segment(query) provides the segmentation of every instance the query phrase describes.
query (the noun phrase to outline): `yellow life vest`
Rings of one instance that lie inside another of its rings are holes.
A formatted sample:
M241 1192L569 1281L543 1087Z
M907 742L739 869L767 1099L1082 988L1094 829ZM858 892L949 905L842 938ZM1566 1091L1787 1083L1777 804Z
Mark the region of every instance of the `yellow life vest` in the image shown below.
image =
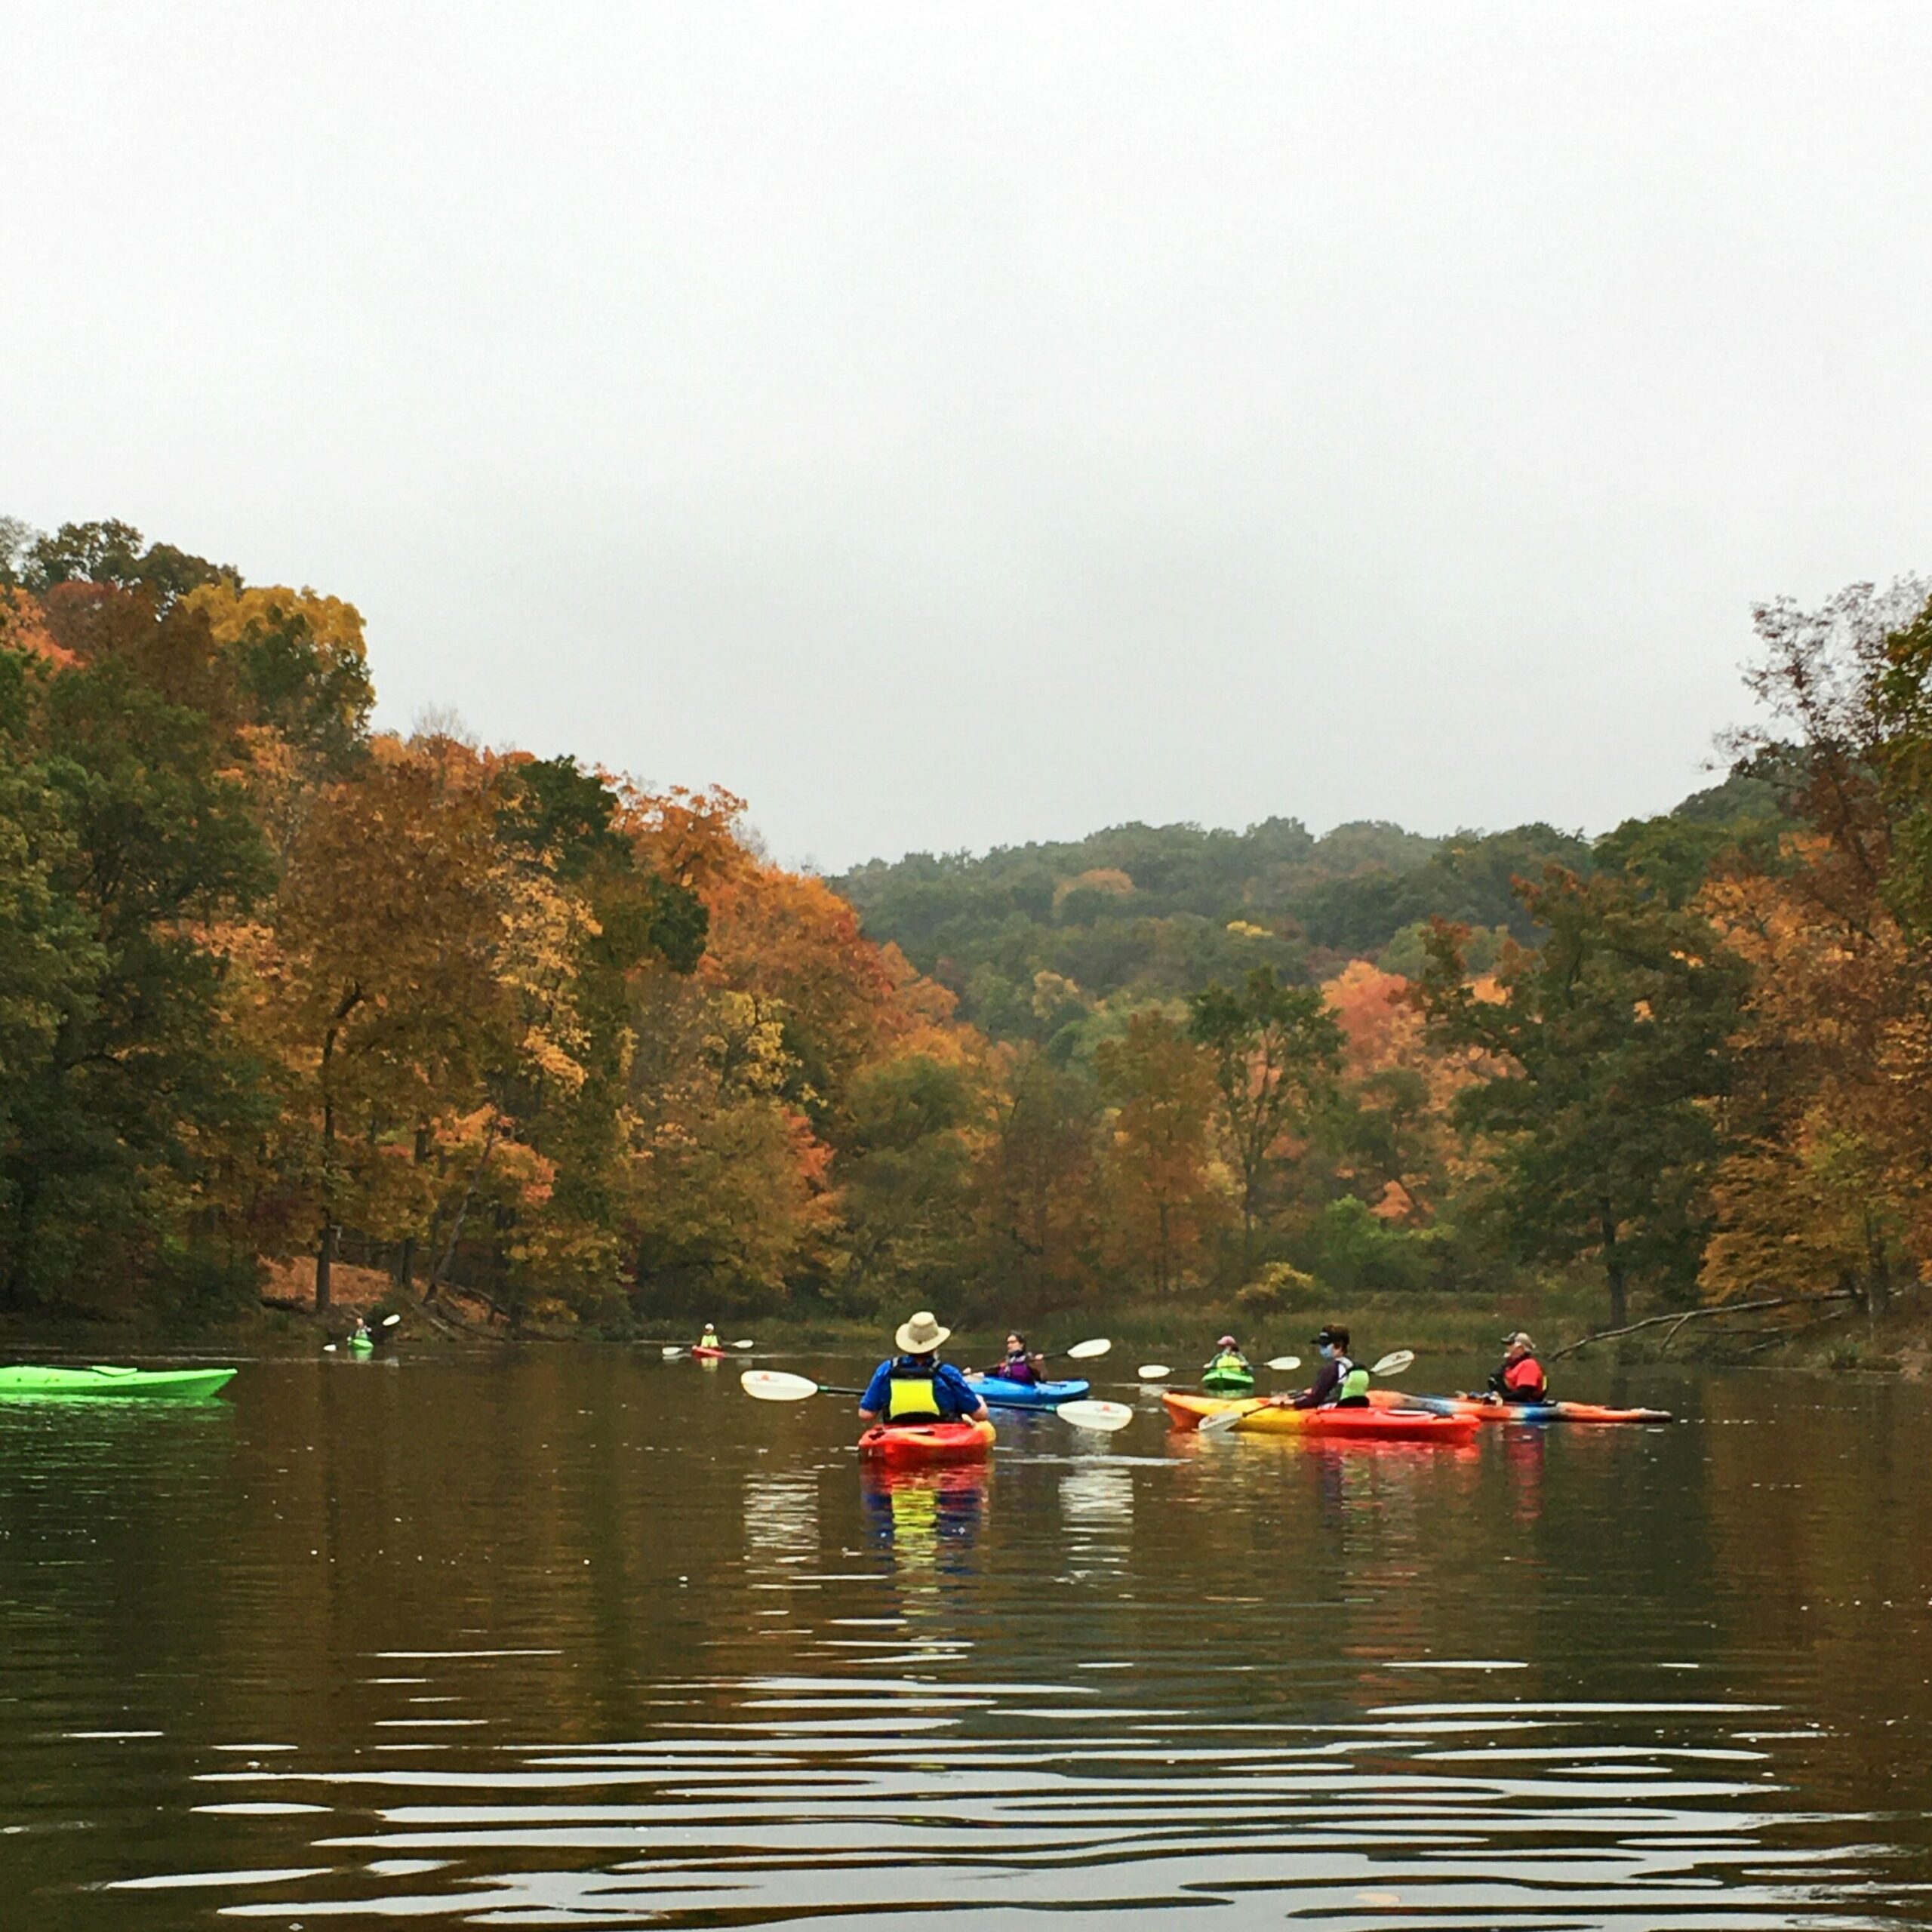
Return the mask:
M889 1381L885 1420L889 1422L924 1422L943 1420L933 1377L928 1374L894 1373Z

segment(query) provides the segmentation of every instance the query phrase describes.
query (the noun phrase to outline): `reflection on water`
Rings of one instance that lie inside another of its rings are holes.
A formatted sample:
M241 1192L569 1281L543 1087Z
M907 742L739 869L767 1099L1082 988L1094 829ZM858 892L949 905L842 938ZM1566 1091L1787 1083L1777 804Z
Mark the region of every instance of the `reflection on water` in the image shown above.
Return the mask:
M888 1929L952 1908L1016 1927L1055 1908L1136 1926L1170 1909L1213 1909L1229 1925L1736 1928L1932 1924L1924 1744L1932 1562L1921 1537L1932 1413L1918 1393L1743 1378L1644 1389L1696 1418L1666 1432L1491 1430L1467 1451L1168 1436L1151 1418L1099 1441L1035 1417L1007 1429L990 1467L866 1471L832 1404L754 1407L728 1379L608 1354L336 1376L312 1364L257 1364L211 1411L0 1411L0 1595L8 1721L0 1727L0 1865L35 1930L149 1932L202 1922L727 1926L858 1916Z

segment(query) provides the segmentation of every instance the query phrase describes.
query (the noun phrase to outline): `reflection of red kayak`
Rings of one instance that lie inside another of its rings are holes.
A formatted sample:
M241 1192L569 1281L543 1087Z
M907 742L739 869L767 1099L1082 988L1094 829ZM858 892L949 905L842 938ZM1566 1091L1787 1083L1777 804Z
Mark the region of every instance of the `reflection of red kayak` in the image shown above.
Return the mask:
M1520 1423L1558 1421L1605 1424L1663 1424L1673 1420L1669 1412L1647 1408L1622 1408L1571 1401L1533 1404L1518 1402L1487 1402L1474 1397L1415 1396L1389 1389L1373 1389L1369 1395L1371 1403L1379 1407L1411 1406L1445 1416L1464 1417L1478 1422Z
M960 1461L984 1457L994 1442L995 1432L991 1422L960 1421L875 1426L867 1429L858 1441L860 1454L893 1465Z
M1254 1404L1212 1397L1168 1392L1161 1398L1171 1419L1179 1427L1196 1429L1203 1419L1231 1409L1247 1410L1238 1429L1259 1432L1293 1435L1313 1440L1402 1440L1453 1444L1469 1442L1476 1433L1475 1419L1374 1406L1297 1410L1264 1404Z
M694 1359L703 1360L719 1360L727 1358L729 1351L722 1347L712 1348L700 1345L693 1346L689 1352Z

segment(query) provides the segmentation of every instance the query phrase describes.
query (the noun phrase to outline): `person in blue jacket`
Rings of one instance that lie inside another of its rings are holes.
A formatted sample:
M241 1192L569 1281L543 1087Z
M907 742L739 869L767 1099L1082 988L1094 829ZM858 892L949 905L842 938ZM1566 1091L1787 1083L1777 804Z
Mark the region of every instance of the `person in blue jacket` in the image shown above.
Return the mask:
M988 1419L987 1406L958 1368L938 1360L938 1351L951 1334L929 1311L916 1312L896 1331L895 1340L900 1353L881 1364L872 1376L860 1403L859 1414L867 1425L881 1420L888 1426Z

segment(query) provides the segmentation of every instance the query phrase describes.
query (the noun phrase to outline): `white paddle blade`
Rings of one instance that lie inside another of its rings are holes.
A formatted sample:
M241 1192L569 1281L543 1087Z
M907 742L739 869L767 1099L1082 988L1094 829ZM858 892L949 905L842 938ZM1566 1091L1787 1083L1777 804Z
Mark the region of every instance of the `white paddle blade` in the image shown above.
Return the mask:
M1383 1357L1373 1365L1370 1373L1374 1377L1390 1377L1400 1374L1412 1366L1416 1358L1414 1351L1403 1349L1393 1352Z
M1078 1428L1109 1432L1124 1428L1134 1420L1134 1411L1126 1404L1106 1400L1084 1400L1060 1404L1055 1411L1060 1419Z
M1199 1433L1217 1435L1235 1431L1258 1404L1247 1404L1218 1412L1204 1418L1198 1425Z
M1149 1364L1140 1365L1137 1372L1140 1380L1147 1383L1158 1383L1165 1382L1171 1377L1173 1371L1168 1364Z
M1264 1365L1269 1371L1277 1372L1288 1372L1299 1368L1302 1366L1301 1358L1292 1355L1284 1355L1269 1359Z
M756 1346L755 1341L749 1339L738 1340L732 1345L734 1349L741 1351L748 1351L752 1349Z
M1068 1359L1082 1361L1097 1358L1109 1354L1113 1344L1108 1338L1095 1338L1074 1344L1063 1352Z
M337 1352L337 1345L332 1342L324 1345L323 1352Z
M399 1324L402 1318L398 1312L392 1312L385 1317L380 1325L385 1329L395 1327Z
M804 1399L819 1392L819 1385L804 1377L780 1371L756 1371L744 1372L740 1377L741 1386L748 1395L761 1401L789 1402Z
M661 1348L662 1356L666 1360L675 1359L685 1353L684 1349L678 1346L665 1346Z

